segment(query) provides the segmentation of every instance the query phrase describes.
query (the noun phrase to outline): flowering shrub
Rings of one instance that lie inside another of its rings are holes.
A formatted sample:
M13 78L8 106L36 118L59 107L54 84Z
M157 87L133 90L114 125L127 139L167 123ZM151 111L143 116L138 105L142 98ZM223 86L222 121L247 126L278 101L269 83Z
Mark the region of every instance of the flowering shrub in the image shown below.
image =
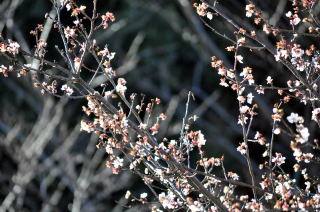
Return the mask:
M207 141L200 130L193 130L191 126L199 117L188 115L189 103L193 95L189 93L180 133L177 139L157 138L162 121L166 120L166 114L157 114L155 109L162 101L156 97L148 102L140 101L138 95L128 93L127 80L118 76L111 64L116 54L110 51L107 45L103 47L98 46L94 36L97 31L108 29L109 25L117 19L111 12L100 15L97 11L97 0L92 0L93 10L87 12L87 5L79 5L73 0L53 0L55 13L47 16L47 26L38 25L31 33L36 39L36 48L31 52L22 49L17 42L1 37L0 47L1 55L11 63L0 67L0 71L5 78L15 73L20 77L30 73L35 87L39 87L42 94L49 93L57 97L83 98L87 99L87 105L81 108L87 117L81 121L81 131L98 134L99 138L96 146L108 154L105 164L116 175L122 170L129 169L141 177L159 203L151 205L152 211L171 210L210 211L240 211L245 209L253 211L286 210L318 210L320 206L320 190L318 177L310 174L310 165L317 166L317 152L319 148L317 139L311 140L309 128L300 112L286 112L286 105L293 101L300 102L304 105L310 107L309 116L316 127L320 127L319 84L319 61L320 53L314 44L304 47L297 41L300 36L319 37L319 21L313 14L313 8L317 1L292 1L292 10L285 14L291 29L284 29L270 25L259 8L252 1L244 8L246 16L257 26L249 30L239 25L225 14L216 0L212 5L204 1L193 4L196 10L205 25L215 33L233 44L226 47L226 51L233 54L233 66L228 66L216 56L212 56L211 66L217 70L220 77L220 86L229 87L235 92L239 113L237 122L242 130L242 138L236 150L246 159L247 168L251 178L251 182L243 182L238 174L228 170L224 165L224 157L207 157L204 150ZM265 51L274 56L274 61L283 64L290 75L286 86L277 86L271 76L264 76L265 80L263 84L257 84L255 68L245 65L247 55L241 53L241 49L249 49L252 53L256 51ZM255 96L264 95L266 90L274 91L278 98L274 99L271 120L272 131L267 136L252 129L252 123L259 118L259 104L255 102ZM292 169L303 176L303 183L298 183L295 178L285 171L286 157L283 153L274 151L275 137L282 134L288 134L292 156L297 160ZM50 44L46 42L48 30L52 27L59 34L62 44L56 47L64 64L49 59L47 48ZM215 16L220 16L235 28L234 38L219 32L210 25L209 21L214 21ZM261 157L263 161L259 166L261 172L256 172L253 168L250 147L258 144L265 150ZM145 192L136 197L129 191L124 195L127 199L144 204L151 202L152 198ZM67 25L61 18L61 11L67 11L74 20L72 24ZM93 88L91 84L100 75L106 79L98 88ZM95 69L85 64L86 60L90 56L96 63ZM238 194L237 187L243 187L251 190L245 194ZM296 28L301 24L307 25L306 32L301 32ZM31 59L32 63L25 64L20 61L22 56ZM265 40L265 36L273 36L273 45ZM217 169L221 169L224 177L218 177ZM191 158L195 154L198 160L193 164Z

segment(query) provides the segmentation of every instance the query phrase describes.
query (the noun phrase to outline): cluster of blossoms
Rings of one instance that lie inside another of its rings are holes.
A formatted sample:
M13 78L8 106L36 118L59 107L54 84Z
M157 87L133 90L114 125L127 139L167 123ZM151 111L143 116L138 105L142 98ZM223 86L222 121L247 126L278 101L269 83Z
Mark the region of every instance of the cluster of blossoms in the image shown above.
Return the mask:
M207 11L208 5L208 4L201 2L203 3L197 4L199 3L195 3L192 5L196 8L198 15L200 15L202 17L207 17L210 21L213 17L213 14L211 12Z
M7 53L15 55L19 53L19 51L20 45L16 42L9 39L8 38L8 42L6 43L0 42L0 51L2 54L6 54Z
M311 175L307 168L317 159L310 150L320 150L317 139L311 140L310 123L296 113L287 114L286 105L296 100L313 109L308 112L312 123L320 127L319 84L320 53L313 44L306 48L296 42L298 34L294 31L296 26L302 23L310 24L307 31L313 35L319 32L309 17L301 19L300 8L306 9L315 2L308 0L300 1L291 1L295 11L286 13L293 34L292 39L278 38L282 31L268 23L254 4L248 4L245 8L246 16L253 19L254 24L259 27L269 36L273 35L276 41L274 49L266 49L274 54L275 60L285 65L293 76L286 82L287 87L276 87L272 76L265 76L261 85L254 76L257 72L254 68L244 65L246 61L242 49L247 47L251 50L269 48L259 39L255 30L251 32L235 25L234 39L229 38L233 44L225 49L235 55L232 69L213 55L210 66L217 69L221 86L230 87L236 94L238 110L238 123L242 131L242 139L236 149L245 158L251 179L249 183L239 182L241 178L238 174L227 170L224 166L224 158L206 157L204 150L207 141L201 130L192 130L191 126L197 118L196 116L188 117L186 108L186 115L182 122L179 138L158 138L162 122L167 118L165 114L156 114L154 109L161 102L157 97L146 102L135 94L128 95L126 78L119 77L110 64L116 53L109 51L107 47L100 48L91 36L96 30L108 28L110 23L115 21L114 15L108 12L101 16L96 13L97 0L93 0L93 12L90 17L86 11L87 6L77 5L73 0L60 0L60 4L55 6L57 10L57 18L54 18L54 25L61 37L64 46L57 47L66 64L62 65L46 59L47 41L37 37L44 27L40 24L30 33L37 38L36 49L31 54L21 50L18 43L11 40L0 42L0 53L8 58L12 65L8 66L0 65L0 71L5 77L11 72L17 71L19 77L31 71L35 87L41 87L41 93L50 93L58 97L86 98L88 104L82 108L87 118L81 121L81 131L97 134L99 138L96 147L108 153L105 164L115 175L125 168L138 174L153 193L164 209L174 210L207 211L240 211L244 209L255 211L265 211L275 208L281 210L305 210L320 206L320 192L317 187L319 179ZM263 96L266 90L274 90L280 98L268 115L272 124L269 137L252 129L253 121L258 114L259 105L255 103L254 96ZM297 181L283 170L287 163L289 156L279 151L274 152L274 144L278 136L287 136L290 140L288 144L296 161L292 169L303 176L304 189L300 187ZM217 9L218 4L211 5L203 2L193 4L198 14L211 20L214 13L226 17ZM263 147L262 161L259 166L263 175L254 171L250 154L251 146L258 144ZM124 197L145 204L151 199L145 191L136 198L129 190ZM66 7L74 21L70 26L64 25L60 19L60 11ZM41 66L20 63L18 59L19 53L36 61L42 60ZM91 85L99 74L107 80L95 90ZM246 195L238 195L235 189L239 186L249 188L253 191ZM95 69L85 64L87 55L94 57ZM82 29L86 20L90 22L89 33ZM248 46L252 43L259 43L262 47ZM152 207L152 211L162 211L159 207ZM195 165L191 164L193 156L197 158ZM47 69L56 69L52 74ZM42 74L44 78L39 78L36 74ZM224 177L218 177L220 171ZM188 97L187 109L191 93Z
M319 57L320 53L316 46L312 44L303 49L303 43L297 43L300 34L319 37L317 21L311 16L303 18L301 11L308 10L315 5L315 1L292 1L293 11L287 12L284 16L289 19L288 24L293 30L286 30L273 26L264 18L263 13L252 2L245 7L246 17L253 19L253 24L262 29L268 36L272 35L275 40L273 49L265 44L254 31L249 32L234 23L235 31L234 30L235 40L220 33L216 33L220 36L232 40L234 45L228 46L226 50L234 53L234 64L232 68L227 67L224 62L215 56L211 56L211 66L216 69L220 79L220 86L229 87L236 92L239 108L239 115L238 122L243 130L243 141L240 142L236 150L246 158L253 186L260 177L252 171L250 152L251 143L258 143L266 149L261 156L266 160L258 166L265 171L261 178L260 187L265 190L264 201L255 198L245 204L246 209L254 211L266 211L266 205L273 204L276 209L287 211L292 210L304 210L315 207L315 202L319 202L318 178L309 176L308 169L312 163L316 162L315 152L319 150L318 140L311 141L312 135L309 128L316 123L320 128L319 119L320 115L319 102ZM243 65L245 61L242 49L248 48L252 51L261 47L254 47L252 43L261 44L262 48L274 54L275 61L284 64L293 76L286 82L287 87L276 86L272 76L267 75L265 79L266 85L257 84L253 74L253 68ZM266 90L275 90L280 99L273 107L271 114L272 126L271 139L258 132L251 138L252 119L259 114L253 110L259 106L253 103L255 94L264 95ZM290 140L286 145L293 151L290 157L294 156L296 162L292 168L293 172L299 172L303 177L305 186L303 196L297 181L283 171L283 167L287 166L287 154L279 152L274 152L274 142L278 136L289 136ZM312 108L307 116L308 121L297 113L292 113L286 116L287 104L297 101ZM221 8L215 5L196 5L197 11L200 16L206 16L209 8L226 19L226 14L221 14ZM301 24L306 24L307 33L300 33L294 29ZM231 20L227 19L229 23L233 24ZM254 189L253 194L257 197Z

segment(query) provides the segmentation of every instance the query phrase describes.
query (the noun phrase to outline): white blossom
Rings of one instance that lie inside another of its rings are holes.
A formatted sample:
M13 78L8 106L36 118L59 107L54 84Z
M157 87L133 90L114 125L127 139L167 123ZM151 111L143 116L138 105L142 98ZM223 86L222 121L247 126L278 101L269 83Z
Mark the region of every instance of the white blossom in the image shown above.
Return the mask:
M296 113L291 113L290 116L287 117L288 122L294 124L292 123L297 123L299 119L299 115Z

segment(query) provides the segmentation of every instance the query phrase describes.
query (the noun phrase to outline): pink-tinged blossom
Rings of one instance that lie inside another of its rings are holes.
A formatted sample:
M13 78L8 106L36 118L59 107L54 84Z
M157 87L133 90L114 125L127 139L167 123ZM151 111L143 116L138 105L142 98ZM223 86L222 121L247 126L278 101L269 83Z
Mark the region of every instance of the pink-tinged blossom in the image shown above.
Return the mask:
M243 142L241 143L240 144L237 148L237 152L238 150L242 155L246 154L247 150L247 144L246 146L245 142Z
M303 156L303 161L306 163L310 163L312 158L315 156L311 153L303 153L303 154L302 158Z
M192 141L192 145L195 146L196 146L200 148L204 145L205 145L206 141L204 137L204 136L200 130L195 132L193 131L192 130L189 134L188 132L188 136Z
M257 87L256 90L258 94L264 94L264 88L262 87Z
M74 90L67 85L65 83L61 88L61 90L65 92L67 94L65 95L71 96L74 91L72 91Z
M197 3L196 8L198 15L199 15L203 17L205 16L207 12L206 11L207 7L208 9L208 5L206 3L202 3L198 5Z
M240 109L240 113L243 114L247 113L249 111L250 107L249 107L245 105L246 106L241 106Z
M92 124L87 122L83 120L81 120L80 131L85 131L89 133L94 131L94 129Z
M16 42L9 39L8 38L9 45L8 45L6 50L10 53L14 55L19 53L19 51L20 45Z
M121 168L123 165L123 161L125 161L121 158L117 157L113 162L114 169L115 168Z
M272 157L272 162L279 166L285 163L285 159L287 158L283 157L281 153L274 153L277 155L274 157Z
M246 12L246 17L252 17L252 16L254 13L255 6L252 4L248 4L248 6L247 4L245 8Z
M74 67L78 72L80 68L80 66L81 58L77 57L75 58L74 59Z
M124 95L127 89L126 85L125 87L126 83L126 80L123 78L119 78L117 82L118 82L117 86L116 87L116 91L121 94Z
M105 149L108 154L113 154L113 150L112 146L108 144L109 145L106 145Z
M244 96L238 96L237 98L240 103L244 103L246 99L245 98Z
M64 29L64 32L65 36L67 39L72 38L76 38L77 37L76 30L77 29L70 28L68 25L68 27Z
M315 108L312 112L312 120L316 121L316 122L320 120L320 108Z
M110 52L107 56L109 60L110 60L114 59L115 53L116 52Z
M3 77L8 77L8 74L7 67L3 65L1 65L0 68L0 73L1 73L5 76Z
M288 50L284 49L280 49L280 50L278 49L275 56L276 61L278 61L282 59L287 59L289 56Z
M237 42L239 46L243 46L245 43L246 42L245 37L241 37L240 40L239 38Z
M71 8L71 3L67 3L69 4L66 4L66 7L67 11L70 11L72 7Z
M229 87L229 84L225 81L228 79L224 78L221 78L220 81L219 85L226 87Z
M302 128L297 128L297 130L300 134L302 139L298 139L299 144L300 143L304 143L307 142L310 135L308 128L304 127L300 127Z
M297 14L295 14L290 18L293 20L290 20L290 24L294 25L298 25L301 21L301 20Z
M102 25L104 29L105 29L109 26L108 21L114 22L115 21L115 17L113 13L109 12L107 12L107 13L101 16L102 21Z
M227 176L233 180L239 180L239 175L233 172L229 172L228 171Z
M255 138L260 145L264 145L266 142L266 138L264 137L263 136L259 131L257 131L254 137L254 140Z
M291 50L291 53L292 57L296 58L297 57L302 57L304 53L304 49L303 51L300 47L300 45L294 44L294 46Z
M45 40L40 39L38 42L38 46L37 44L38 49L43 49L47 46L47 42L46 44Z
M0 51L1 53L5 53L7 50L7 45L3 43L0 42Z
M197 212L204 211L204 209L200 202L196 201L194 201L193 204L192 204L188 206L191 211L192 212Z
M175 199L174 193L173 195L172 192L168 192L167 196L165 192L161 192L163 193L159 194L158 198L160 203L161 203L165 210L166 209L174 209L178 207L179 206L177 201Z
M241 55L237 55L236 58L237 61L242 64L243 62L243 57Z

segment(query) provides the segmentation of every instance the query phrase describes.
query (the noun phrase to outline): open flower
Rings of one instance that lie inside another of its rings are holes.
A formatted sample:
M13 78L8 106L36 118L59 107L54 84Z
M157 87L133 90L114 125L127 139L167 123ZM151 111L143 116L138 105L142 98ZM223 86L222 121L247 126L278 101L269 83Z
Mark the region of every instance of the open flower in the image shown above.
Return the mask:
M65 95L71 96L73 93L74 92L72 88L71 88L66 84L64 84L61 88L61 90L65 92L67 94Z

